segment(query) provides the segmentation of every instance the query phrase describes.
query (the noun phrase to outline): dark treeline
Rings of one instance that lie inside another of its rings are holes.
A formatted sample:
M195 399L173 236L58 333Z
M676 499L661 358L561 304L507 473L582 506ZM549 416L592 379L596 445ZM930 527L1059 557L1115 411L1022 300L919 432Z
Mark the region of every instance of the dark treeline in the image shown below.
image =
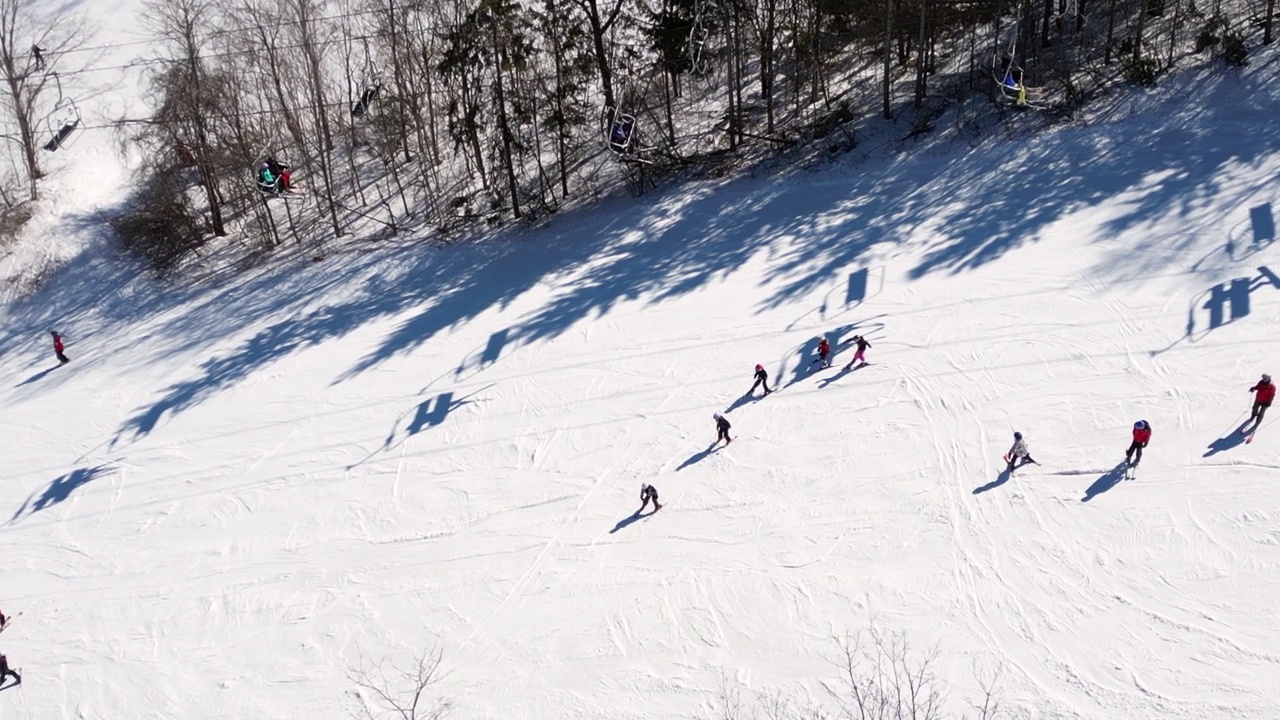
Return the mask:
M152 4L146 21L159 57L149 85L156 112L145 122L126 125L146 159L135 204L120 224L127 241L161 266L172 266L214 236L236 235L259 250L418 226L450 231L470 225L541 217L579 198L592 198L624 177L640 188L675 169L728 160L821 138L859 118L904 113L930 118L958 99L975 113L1001 106L1033 112L1067 113L1119 79L1148 84L1183 54L1210 50L1239 65L1247 61L1247 41L1270 41L1272 5L1205 6L1189 0L526 0L166 0ZM272 156L291 167L296 193L263 191L254 180L263 161Z

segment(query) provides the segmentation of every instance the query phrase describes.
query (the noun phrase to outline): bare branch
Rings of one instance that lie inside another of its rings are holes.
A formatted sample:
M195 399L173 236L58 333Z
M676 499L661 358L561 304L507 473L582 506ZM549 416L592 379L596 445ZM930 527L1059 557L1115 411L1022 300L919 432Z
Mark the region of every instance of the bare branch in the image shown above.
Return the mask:
M452 703L445 699L426 700L425 694L443 678L440 668L444 652L439 648L427 648L416 657L412 670L401 670L393 666L394 677L388 678L383 661L371 667L362 655L358 668L348 668L348 678L359 688L366 690L373 698L375 703L401 720L440 720L447 717L452 708ZM379 716L366 705L362 705L362 709L367 720L379 720Z

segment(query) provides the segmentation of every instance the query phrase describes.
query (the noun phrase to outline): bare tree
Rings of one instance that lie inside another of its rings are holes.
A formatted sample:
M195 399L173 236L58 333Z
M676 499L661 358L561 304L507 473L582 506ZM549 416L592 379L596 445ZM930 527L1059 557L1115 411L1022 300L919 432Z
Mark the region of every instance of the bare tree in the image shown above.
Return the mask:
M197 168L208 205L210 228L216 236L227 235L223 214L222 177L217 157L219 153L214 125L232 97L235 80L220 72L211 72L206 62L204 46L207 34L212 28L213 6L206 0L164 0L148 3L146 19L157 39L157 45L168 48L172 61L152 79L152 90L161 100L148 129L136 139L149 147L147 156L164 166L180 163L177 155L187 155L186 161Z
M37 109L39 101L52 89L51 81L57 82L49 57L56 57L82 46L86 34L81 19L60 9L45 17L34 17L31 10L35 5L24 0L0 0L0 82L4 87L0 94L3 101L5 124L11 123L17 135L3 134L4 138L20 145L22 158L30 199L38 198L37 181L44 175L38 160L40 116ZM24 40L33 37L36 42L28 48Z
M844 687L830 692L846 716L872 720L942 720L942 693L934 670L939 654L935 647L922 653L914 652L903 634L884 634L873 627L867 631L847 635L840 641L840 654L837 659Z
M623 0L616 0L611 10L602 14L598 0L575 0L584 12L588 22L606 107L617 107L617 100L613 83L613 76L607 48L606 37L617 20L623 7Z
M944 688L934 669L939 657L937 648L916 653L903 634L884 634L873 626L867 630L837 638L838 653L832 661L840 676L834 683L823 683L837 710L830 712L778 691L745 692L722 673L720 686L712 703L715 720L946 720L953 717L943 710ZM1004 716L998 693L1000 673L998 669L977 677L981 694L978 701L970 704L973 714L961 715L961 720L998 720Z
M443 677L440 667L443 651L437 648L423 650L416 658L413 668L404 671L393 667L393 675L389 678L382 663L370 666L362 660L360 667L348 669L348 677L358 688L367 692L372 697L367 698L357 691L357 696L364 700L372 700L378 712L370 708L367 702L362 707L364 716L369 720L380 720L383 716L405 720L440 720L448 716L452 709L452 702L440 698L430 699L429 693Z

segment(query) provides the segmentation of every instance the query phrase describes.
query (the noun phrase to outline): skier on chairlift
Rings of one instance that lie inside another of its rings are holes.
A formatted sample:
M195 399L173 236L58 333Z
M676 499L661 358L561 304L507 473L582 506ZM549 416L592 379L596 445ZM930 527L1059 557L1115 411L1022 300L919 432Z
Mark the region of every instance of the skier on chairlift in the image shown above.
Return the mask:
M616 114L609 133L609 145L615 152L622 153L630 152L634 139L636 119L632 116L625 114Z
M357 118L364 117L368 112L373 103L377 99L382 87L382 83L380 78L376 74L372 74L370 81L367 82L361 95L352 107L351 112L352 116Z
M288 165L282 164L272 156L267 156L267 158L259 164L258 173L258 184L261 189L276 194L290 192L293 188L291 180L291 171Z

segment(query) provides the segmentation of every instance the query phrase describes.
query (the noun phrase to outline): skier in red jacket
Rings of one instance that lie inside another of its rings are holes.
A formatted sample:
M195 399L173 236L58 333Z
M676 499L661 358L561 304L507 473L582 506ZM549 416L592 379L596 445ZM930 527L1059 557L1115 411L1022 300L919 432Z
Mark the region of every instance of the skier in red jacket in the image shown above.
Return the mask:
M1140 463L1142 455L1142 450L1149 444L1152 434L1152 429L1149 423L1144 420L1139 420L1134 424L1132 434L1132 442L1126 452L1126 462L1132 466L1136 466Z
M1259 382L1248 390L1256 393L1250 417L1251 421L1256 420L1255 427L1261 424L1266 411L1273 401L1276 393L1276 387L1272 382L1269 374L1263 374Z
M69 362L69 358L64 354L64 344L62 338L59 333L55 331L51 331L52 339L56 357L57 357L61 364L65 364Z
M817 348L819 358L814 361L814 363L821 363L821 367L825 368L831 365L829 358L831 350L830 343L826 337L820 337Z

